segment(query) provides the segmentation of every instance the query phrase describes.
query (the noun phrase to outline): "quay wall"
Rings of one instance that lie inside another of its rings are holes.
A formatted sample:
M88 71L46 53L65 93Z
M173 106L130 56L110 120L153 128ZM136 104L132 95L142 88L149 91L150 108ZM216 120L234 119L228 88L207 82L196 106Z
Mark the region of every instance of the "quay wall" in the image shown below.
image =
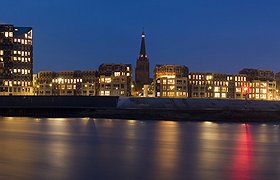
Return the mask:
M92 97L80 96L0 96L0 116L21 116L44 117L81 117L104 118L134 119L153 120L201 120L224 121L280 121L280 101L265 101L243 100L213 99L171 98L150 98L128 97L100 97L96 96Z

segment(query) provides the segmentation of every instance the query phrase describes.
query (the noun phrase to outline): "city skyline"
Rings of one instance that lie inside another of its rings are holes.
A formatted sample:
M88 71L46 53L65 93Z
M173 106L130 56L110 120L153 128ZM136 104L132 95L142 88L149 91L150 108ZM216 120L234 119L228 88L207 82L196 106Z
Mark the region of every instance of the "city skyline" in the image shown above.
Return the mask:
M177 64L189 66L190 71L203 72L223 72L233 74L244 68L271 69L276 72L280 72L279 51L280 45L279 26L277 22L280 16L278 9L279 2L272 1L264 3L255 0L253 4L248 1L222 2L208 2L204 1L194 2L187 2L177 1L173 3L166 1L150 1L132 2L124 1L117 3L112 1L102 2L96 2L84 1L84 3L75 3L75 1L63 1L34 2L29 0L24 2L16 1L3 3L0 9L3 14L0 20L1 23L17 24L19 26L30 26L34 28L35 39L34 60L34 73L45 70L54 71L96 69L103 63L115 63L132 64L134 69L140 46L139 36L145 26L147 53L150 60L150 71L157 64ZM6 7L10 7L13 9L8 11Z

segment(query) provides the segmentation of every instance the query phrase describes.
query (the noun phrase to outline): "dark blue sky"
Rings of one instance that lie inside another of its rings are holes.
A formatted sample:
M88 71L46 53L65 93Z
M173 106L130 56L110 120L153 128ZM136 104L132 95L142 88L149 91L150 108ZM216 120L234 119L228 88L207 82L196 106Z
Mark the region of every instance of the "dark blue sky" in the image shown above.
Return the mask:
M18 26L32 26L34 30L34 68L35 72L43 70L53 70L58 71L62 70L95 69L102 63L131 63L135 68L135 62L139 52L142 27L145 27L147 51L152 69L155 64L182 64L188 66L191 71L202 71L236 73L243 67L254 68L271 69L276 72L280 71L280 0L144 0L140 1L128 0L50 0L45 1L33 0L11 0L1 2L0 11L0 22L14 24Z

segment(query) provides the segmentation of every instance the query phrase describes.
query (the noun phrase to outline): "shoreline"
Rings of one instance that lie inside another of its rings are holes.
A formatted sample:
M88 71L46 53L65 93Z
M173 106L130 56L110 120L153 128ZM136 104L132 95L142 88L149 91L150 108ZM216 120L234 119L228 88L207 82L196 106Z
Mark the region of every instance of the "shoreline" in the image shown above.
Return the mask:
M0 116L7 117L38 117L47 118L55 117L59 118L66 117L82 118L80 117L99 118L124 119L145 120L162 120L185 121L202 121L225 122L280 122L280 101L266 101L242 100L220 99L195 99L187 98L183 99L165 98L150 98L128 97L111 97L61 96L0 96Z

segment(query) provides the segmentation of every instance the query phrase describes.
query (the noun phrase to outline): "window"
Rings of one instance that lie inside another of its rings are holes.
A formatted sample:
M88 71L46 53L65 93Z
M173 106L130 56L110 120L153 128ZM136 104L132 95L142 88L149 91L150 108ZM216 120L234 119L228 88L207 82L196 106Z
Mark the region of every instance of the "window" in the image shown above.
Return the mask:
M117 76L115 77L120 76L120 72L114 72L114 76Z
M219 92L219 87L214 87L214 92Z
M220 98L220 93L214 93L214 97L216 98Z

